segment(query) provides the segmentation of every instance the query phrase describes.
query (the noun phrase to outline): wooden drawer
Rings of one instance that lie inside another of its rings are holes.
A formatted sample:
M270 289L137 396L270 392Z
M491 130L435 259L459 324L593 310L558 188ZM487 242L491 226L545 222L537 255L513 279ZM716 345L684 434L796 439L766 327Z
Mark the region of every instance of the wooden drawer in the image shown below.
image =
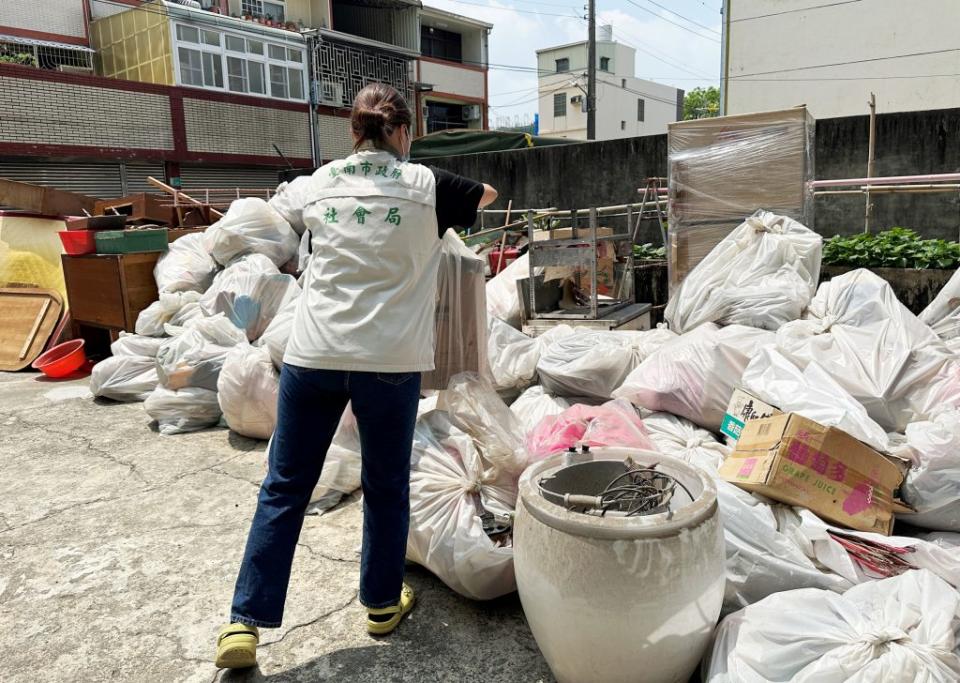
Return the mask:
M153 274L153 270L160 252L107 255L62 256L62 261L72 319L77 322L133 332L137 316L142 310L158 299L158 292Z

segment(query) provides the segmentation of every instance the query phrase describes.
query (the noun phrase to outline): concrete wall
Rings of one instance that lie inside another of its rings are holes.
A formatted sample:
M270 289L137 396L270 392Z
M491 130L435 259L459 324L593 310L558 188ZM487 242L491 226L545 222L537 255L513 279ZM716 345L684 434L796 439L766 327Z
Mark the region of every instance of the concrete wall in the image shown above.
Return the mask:
M617 140L448 158L431 162L441 167L494 185L500 189L500 198L493 208L505 208L510 198L514 207L558 206L564 208L619 204L639 198L636 189L645 177L666 175L666 135ZM876 175L889 175L960 172L960 108L937 111L879 115L877 127ZM960 193L952 194L874 196L874 230L896 226L912 227L925 236L956 240L960 226ZM817 122L816 171L818 178L864 177L867 157L868 118L864 116L822 120ZM825 236L863 231L863 196L835 196L819 198L816 203L816 227ZM653 225L645 225L643 239L659 242L658 232Z
M234 103L185 98L183 105L187 145L191 150L221 154L249 154L263 156L275 154L272 143L294 156L309 156L310 144L308 115L302 111L274 108L265 108Z
M960 85L956 36L960 18L960 3L955 0L928 0L906 3L901 0L872 0L866 3L826 3L813 0L731 0L725 28L729 31L726 103L728 114L775 110L805 103L816 118L864 114L871 91L876 93L879 112L916 111L960 106Z
M474 69L461 68L452 64L442 64L434 61L420 60L419 65L420 72L419 81L433 85L435 92L480 99L485 99L485 76L484 72Z

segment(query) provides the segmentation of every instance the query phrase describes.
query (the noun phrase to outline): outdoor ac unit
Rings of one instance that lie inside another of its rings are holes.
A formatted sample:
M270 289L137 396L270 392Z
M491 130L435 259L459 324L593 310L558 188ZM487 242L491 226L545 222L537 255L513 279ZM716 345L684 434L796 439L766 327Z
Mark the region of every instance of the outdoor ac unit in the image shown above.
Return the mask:
M468 121L479 121L482 115L480 105L473 104L475 105L467 105L463 107L463 120Z
M320 104L337 107L343 106L343 87L342 83L331 81L321 81L319 85L319 95L318 100Z
M583 101L583 95L576 95L572 97L571 98L570 102L573 104L577 104Z

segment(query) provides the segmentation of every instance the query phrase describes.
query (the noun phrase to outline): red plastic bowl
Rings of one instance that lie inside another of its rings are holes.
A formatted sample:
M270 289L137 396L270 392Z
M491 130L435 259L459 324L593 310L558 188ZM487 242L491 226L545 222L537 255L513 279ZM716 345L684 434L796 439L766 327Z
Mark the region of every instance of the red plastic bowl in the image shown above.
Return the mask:
M41 371L44 375L55 378L63 377L71 374L81 368L86 362L83 339L69 341L58 345L39 356L32 364L33 368Z
M69 230L58 232L61 241L65 251L69 255L84 255L96 252L95 231L91 230Z

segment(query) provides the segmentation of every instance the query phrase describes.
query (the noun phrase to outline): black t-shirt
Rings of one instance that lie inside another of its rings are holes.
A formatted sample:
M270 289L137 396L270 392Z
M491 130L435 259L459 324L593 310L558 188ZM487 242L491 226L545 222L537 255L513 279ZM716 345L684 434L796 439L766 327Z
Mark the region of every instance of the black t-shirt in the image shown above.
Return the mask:
M428 166L436 180L436 213L438 224L438 233L441 238L450 227L468 228L475 222L477 209L484 192L484 184L432 166Z

